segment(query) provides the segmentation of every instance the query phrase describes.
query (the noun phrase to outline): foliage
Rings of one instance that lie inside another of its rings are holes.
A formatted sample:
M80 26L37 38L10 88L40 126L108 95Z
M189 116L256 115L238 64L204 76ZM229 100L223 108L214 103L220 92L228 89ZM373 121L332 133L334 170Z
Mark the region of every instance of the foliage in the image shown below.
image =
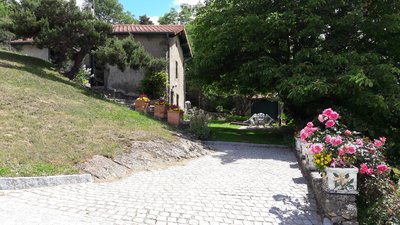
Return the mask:
M196 110L190 119L190 124L189 131L198 138L202 140L205 140L209 138L210 136L210 129L208 126L208 118L206 114L201 110Z
M170 11L161 16L158 21L160 25L180 24L184 25L188 24L193 21L196 15L197 11L201 6L203 4L199 3L197 5L183 4L180 5L180 11L178 11L174 8L171 8Z
M71 81L79 71L85 56L92 50L104 44L108 35L111 31L111 25L94 18L90 12L85 11L81 11L74 0L69 1L59 0L38 1L36 0L23 0L15 4L14 12L12 17L15 24L15 32L18 37L33 38L36 45L40 48L49 48L52 52L51 56L54 63L60 67L64 65L69 60L73 60L73 65L65 74Z
M165 94L165 93L168 75L165 71L162 71L156 72L151 71L147 73L146 74L144 78L141 82L141 88L144 93L148 93L151 99L156 99L166 95Z
M107 40L105 45L101 47L95 52L96 58L100 64L108 64L113 66L117 65L120 70L123 71L128 67L129 67L135 70L140 69L147 69L152 72L158 72L164 69L165 65L165 60L155 58L146 52L143 46L131 36L121 39L114 37Z
M144 25L153 25L153 23L150 18L151 17L149 17L145 14L146 15L139 16L139 24Z
M85 86L85 85L89 84L89 80L91 75L91 69L89 68L85 68L87 67L83 65L74 79L75 83L76 81L77 83Z
M360 183L361 183L360 188L362 190L358 198L359 205L360 205L359 215L360 224L373 225L395 225L400 223L400 198L399 191L395 186L391 180L386 177L378 176L374 176L370 177L362 177Z
M132 13L128 11L124 11L123 5L116 0L95 0L95 12L96 18L97 18L102 21L113 24L134 24L139 22L134 18L134 16ZM86 6L88 6L88 3L92 4L94 0L87 0L86 2Z
M0 48L2 44L3 45L9 45L9 42L13 39L15 35L11 32L12 22L11 17L10 19L11 9L11 5L5 0L0 0Z
M318 117L318 125L314 128L314 123L309 122L305 128L301 130L300 137L303 142L307 142L311 144L308 153L314 155L315 165L320 172L325 172L326 167L334 167L343 168L360 167L360 174L366 174L370 175L375 174L379 175L389 170L382 155L386 138L384 137L377 139L373 142L366 138L361 137L357 132L348 130L343 124L339 123L340 114L329 108L323 111Z
M169 109L172 111L178 111L183 112L183 109L179 107L180 106L173 104L175 105L171 105Z
M400 1L318 1L228 0L224 1L210 0L198 12L194 22L193 37L194 61L191 69L192 73L203 87L211 87L219 93L233 95L249 95L276 92L284 103L287 115L294 119L298 125L310 119L312 115L330 106L339 109L344 115L342 119L351 129L358 130L369 136L389 136L392 143L388 143L393 161L400 158L400 152L394 141L399 143L400 111L400 72L399 68L400 56Z
M389 174L390 168L386 165L385 158L383 155L386 138L382 137L372 141L367 138L360 136L357 132L348 130L345 126L339 123L339 114L330 108L323 111L318 117L318 122L319 126L315 127L313 123L309 122L305 128L300 132L300 136L303 141L307 140L311 145L309 148L309 153L314 155L316 168L321 172L325 171L326 167L338 167L347 168L355 166L359 168L359 183L360 195L358 199L361 210L361 218L362 224L398 224L400 217L400 199L398 195L396 186L390 178Z

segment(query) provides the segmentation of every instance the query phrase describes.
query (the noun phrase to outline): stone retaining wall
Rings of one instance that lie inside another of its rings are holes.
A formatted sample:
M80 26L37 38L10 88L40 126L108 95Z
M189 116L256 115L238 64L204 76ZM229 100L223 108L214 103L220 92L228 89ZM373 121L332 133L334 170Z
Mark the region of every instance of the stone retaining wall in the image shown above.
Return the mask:
M352 194L348 194L332 193L326 192L324 188L321 175L317 172L311 171L307 165L305 159L302 157L301 152L296 151L299 164L301 170L304 176L307 180L311 187L316 199L319 212L322 217L323 217L324 225L358 225L357 218L357 214L356 193Z

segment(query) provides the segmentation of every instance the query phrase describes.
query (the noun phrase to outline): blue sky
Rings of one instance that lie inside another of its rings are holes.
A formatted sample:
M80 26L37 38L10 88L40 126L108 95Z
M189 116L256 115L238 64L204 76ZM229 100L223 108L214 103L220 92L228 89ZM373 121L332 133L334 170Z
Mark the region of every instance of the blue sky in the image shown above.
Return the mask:
M176 7L174 4L174 0L119 0L120 3L124 5L124 9L129 11L133 13L136 17L146 14L148 16L161 16L165 13L169 11L171 7Z

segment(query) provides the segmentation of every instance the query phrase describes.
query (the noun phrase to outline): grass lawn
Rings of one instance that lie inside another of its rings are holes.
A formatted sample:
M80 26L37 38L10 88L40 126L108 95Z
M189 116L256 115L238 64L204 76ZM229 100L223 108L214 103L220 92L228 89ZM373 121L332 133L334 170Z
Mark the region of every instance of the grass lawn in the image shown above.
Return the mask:
M208 124L211 130L211 140L216 141L242 142L262 144L274 144L291 146L293 144L292 129L287 127L277 128L273 128L258 130L239 130L240 125L232 125L228 122L220 121L212 121Z
M96 154L111 156L126 151L134 140L147 140L161 137L172 140L173 136L164 124L121 106L100 98L88 90L83 88L68 80L52 69L51 64L41 60L6 52L0 50L0 176L19 176L71 174L80 172L74 167L76 163L82 162Z

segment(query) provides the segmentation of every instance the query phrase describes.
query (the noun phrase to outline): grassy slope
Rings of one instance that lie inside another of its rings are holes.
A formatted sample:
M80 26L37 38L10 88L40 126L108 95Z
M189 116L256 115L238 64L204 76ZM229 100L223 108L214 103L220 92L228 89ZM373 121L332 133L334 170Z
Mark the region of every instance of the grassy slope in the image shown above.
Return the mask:
M259 130L241 130L237 129L241 126L235 125L231 125L230 123L221 121L212 121L208 124L211 130L211 139L217 141L242 142L254 143L261 144L275 144L291 146L293 142L292 134L292 130L289 128L274 128Z
M0 51L0 176L16 176L65 174L78 173L74 165L85 160L96 154L112 156L128 149L132 140L144 140L158 137L173 138L168 130L160 123L129 109L96 97L93 93L78 86L62 77L52 69L49 63L33 58Z

